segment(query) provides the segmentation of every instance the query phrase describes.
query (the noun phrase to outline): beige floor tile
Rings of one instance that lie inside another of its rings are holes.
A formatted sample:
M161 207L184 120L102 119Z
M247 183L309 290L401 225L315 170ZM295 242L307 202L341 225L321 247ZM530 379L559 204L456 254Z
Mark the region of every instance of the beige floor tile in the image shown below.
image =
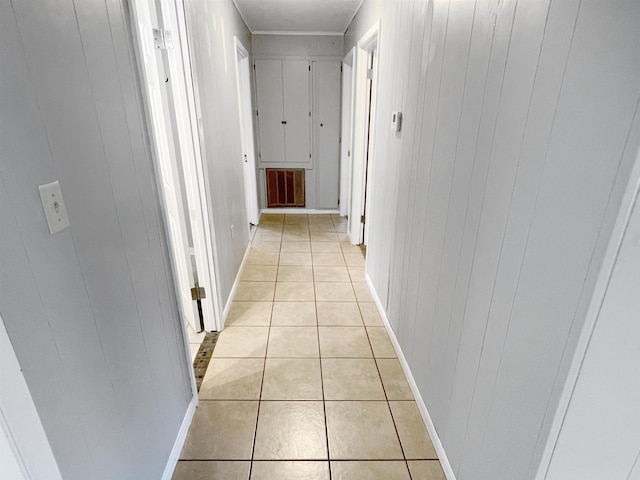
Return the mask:
M341 233L347 233L348 231L348 222L344 221L346 222L340 223L334 223L334 227L336 232Z
M375 303L360 303L359 306L362 317L365 325L370 326L384 326L382 319L378 311L378 309Z
M268 357L318 357L319 355L317 327L272 327L270 332L268 349L267 354Z
M362 283L366 282L365 273L365 268L363 267L357 267L347 266L351 279L352 283Z
M414 400L412 393L400 363L397 359L386 359L378 358L376 361L388 400Z
M206 400L259 400L264 364L264 358L213 358L209 364L199 392L199 398Z
M321 356L326 357L357 358L367 358L372 357L371 349L364 328L360 327L319 327L319 336Z
M281 252L298 253L311 253L311 243L307 241L293 241L291 242L287 241L283 241L281 247Z
M308 231L303 230L301 231L285 231L282 237L283 241L290 242L309 242L310 238L310 235Z
M331 282L350 283L350 278L346 267L337 266L333 267L329 266L313 266L313 274L315 282Z
M254 460L286 459L290 460L297 459L328 459L327 452L323 403L314 401L298 402L281 401L273 402L265 401L261 402L255 442Z
M333 232L319 232L315 231L317 232L311 232L310 235L311 241L327 241L334 242L339 241L339 239L337 233Z
M305 302L311 302L315 301L315 291L313 282L277 282L275 292L275 301L282 302L286 301Z
M200 344L196 344L190 343L189 345L190 357L192 362L195 361L197 355L200 347Z
M278 265L279 261L280 253L262 252L264 251L251 250L247 257L247 265Z
M212 355L214 357L264 357L266 349L269 332L269 328L265 327L235 327L225 329L221 332Z
M300 253L284 252L280 254L280 265L312 265L311 253Z
M317 253L331 253L342 254L342 251L339 242L323 241L315 241L311 243L311 248L312 252Z
M356 460L377 459L404 459L389 410L387 402L368 401L364 402L354 401L348 402L326 402L326 411L330 457L335 460L348 459Z
M173 475L172 480L209 480L213 479L220 480L248 480L251 463L250 461L179 461Z
M260 224L267 223L283 223L284 219L284 214L272 213L262 213L260 217Z
M325 461L254 461L252 469L251 480L329 480L329 462Z
M331 466L332 480L410 480L410 478L406 463L403 461L332 461ZM413 480L423 480L422 477L413 477Z
M367 330L375 358L396 358L397 356L394 348L389 338L385 327L367 327Z
M317 324L316 317L316 306L314 302L275 302L273 307L272 326L314 326Z
M370 290L368 284L364 283L354 283L353 286L357 301L360 303L370 303L374 302L374 300Z
M317 266L337 266L346 267L345 262L342 254L338 253L312 253L314 267Z
M283 228L283 233L308 233L310 229L308 224L306 223L295 223L291 224L285 224Z
M277 266L273 266L257 265L250 264L245 266L241 275L241 281L250 281L267 282L276 281L276 279L278 268Z
M349 253L345 252L344 255L346 264L349 266L360 267L364 267L365 265L365 258L362 254L354 253Z
M317 224L321 223L332 222L332 219L331 214L312 214L308 216L309 225L310 224Z
M254 433L258 410L258 401L204 401L199 404L185 442L180 458L186 459L251 460Z
M437 460L429 460L425 461L407 461L412 477L415 480L446 480L446 478L439 461Z
M280 252L281 246L281 241L252 241L251 251L267 253L276 253Z
M286 214L284 218L284 224L308 224L308 218L307 214Z
M225 323L225 327L248 326L269 326L271 321L272 302L233 302Z
M319 282L315 283L316 301L334 302L352 302L357 301L351 284L347 283Z
M267 358L262 391L262 400L323 400L320 361L316 358Z
M344 240L340 242L344 255L345 254L357 254L362 255L362 250L360 246L358 245L351 245L350 240Z
M313 266L284 265L280 265L278 269L277 280L280 282L313 282Z
M244 282L240 281L234 299L236 301L242 301L265 302L273 301L275 286L275 282Z
M330 221L315 223L310 223L309 227L309 231L312 233L331 232L335 232L335 228L332 222L329 220Z
M436 459L437 455L430 439L419 411L415 402L399 401L390 401L389 403L406 458L409 459Z
M322 361L322 376L326 400L385 400L385 396L374 359L359 359L325 358Z
M254 241L268 241L273 242L282 240L282 232L278 231L257 231L254 237Z
M317 311L318 325L329 326L363 326L363 322L361 317L359 308L357 303L353 302L317 302L316 307Z
M280 223L264 223L257 226L257 232L274 232L278 233L282 232L282 224Z

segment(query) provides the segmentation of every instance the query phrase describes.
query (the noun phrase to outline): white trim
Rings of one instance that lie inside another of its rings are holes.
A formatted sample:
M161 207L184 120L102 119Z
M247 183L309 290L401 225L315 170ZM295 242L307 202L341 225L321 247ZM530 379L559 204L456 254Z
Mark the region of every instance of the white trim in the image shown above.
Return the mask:
M220 332L224 327L225 323L237 291L238 285L249 254L252 245L252 241L250 241L247 246L240 266L232 287L226 304L223 313L222 325Z
M339 214L339 210L323 210L303 208L264 208L260 211L263 213L272 214L308 214L312 215L317 214Z
M349 27L353 21L363 5L365 0L360 0L360 2L354 11L346 25L345 29L341 35L345 35Z
M184 418L170 454L161 479L164 480L171 480L176 467L190 427L196 410L197 402L197 396L192 399L185 414Z
M25 480L49 479L54 480L62 480L62 477L28 387L3 321L0 316L0 435L5 435L17 464L20 469Z
M238 108L243 149L243 154L247 158L239 160L242 161L248 223L258 225L260 216L258 203L256 157L255 153L253 119L254 106L252 101L251 88L251 60L249 52L237 36L234 36L234 50L236 62L235 66L238 101ZM241 64L246 63L246 78L244 78Z
M340 203L339 208L341 216L348 216L350 212L352 179L351 180L353 149L353 133L354 127L355 95L355 56L356 48L354 46L342 60L341 117L341 139L340 162ZM350 81L348 82L349 92L348 105L345 105L345 72L348 68L350 72Z
M455 475L447 456L444 448L416 383L409 366L391 326L385 311L368 274L365 274L365 279L383 322L387 332L395 350L412 392L430 437L447 480L456 480Z
M232 2L236 10L242 19L244 23L247 30L252 33L248 25L248 23L243 13L238 6L236 0L232 0Z
M640 150L639 150L627 185L600 270L578 342L562 393L553 420L547 440L535 478L537 480L545 480L552 458L579 375L586 352L597 321L618 256L636 199L640 194Z
M365 210L367 206L365 196L370 199L373 182L372 174L367 179L367 174L372 172L374 161L374 153L371 144L375 137L375 126L377 89L379 73L379 62L381 19L378 19L360 39L357 43L354 65L355 85L354 95L355 107L353 125L352 173L351 199L348 230L351 243L356 244L366 243L363 233L363 225L360 220L362 215L366 215ZM374 69L371 87L367 78L368 60L374 51ZM370 99L368 93L370 87L373 93ZM367 163L367 147L369 151L369 158Z
M254 35L278 35L301 36L343 36L343 32L331 31L250 31Z

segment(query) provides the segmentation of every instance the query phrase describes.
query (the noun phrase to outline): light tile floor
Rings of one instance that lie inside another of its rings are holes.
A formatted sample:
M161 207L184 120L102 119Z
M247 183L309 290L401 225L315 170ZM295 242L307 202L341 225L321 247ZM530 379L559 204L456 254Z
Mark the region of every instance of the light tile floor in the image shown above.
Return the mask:
M262 215L224 331L220 336L200 391L200 402L174 475L174 480L379 480L441 480L445 478L406 379L364 279L364 257L359 247L351 246L346 238L346 220L334 215L270 215Z

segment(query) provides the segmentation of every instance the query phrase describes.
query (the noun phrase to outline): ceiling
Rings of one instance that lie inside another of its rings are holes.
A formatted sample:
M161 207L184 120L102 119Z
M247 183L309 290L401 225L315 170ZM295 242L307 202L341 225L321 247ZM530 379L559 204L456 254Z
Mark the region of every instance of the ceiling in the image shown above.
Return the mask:
M330 34L343 34L361 4L364 0L233 0L252 33L280 33L299 34L303 33Z

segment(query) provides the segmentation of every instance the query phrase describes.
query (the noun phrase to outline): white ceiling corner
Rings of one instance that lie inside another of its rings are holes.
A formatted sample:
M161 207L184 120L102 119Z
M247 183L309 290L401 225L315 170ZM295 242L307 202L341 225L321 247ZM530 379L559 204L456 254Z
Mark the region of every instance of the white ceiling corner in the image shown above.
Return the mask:
M233 0L236 6L251 32L263 34L269 33L290 34L342 35L364 0Z

